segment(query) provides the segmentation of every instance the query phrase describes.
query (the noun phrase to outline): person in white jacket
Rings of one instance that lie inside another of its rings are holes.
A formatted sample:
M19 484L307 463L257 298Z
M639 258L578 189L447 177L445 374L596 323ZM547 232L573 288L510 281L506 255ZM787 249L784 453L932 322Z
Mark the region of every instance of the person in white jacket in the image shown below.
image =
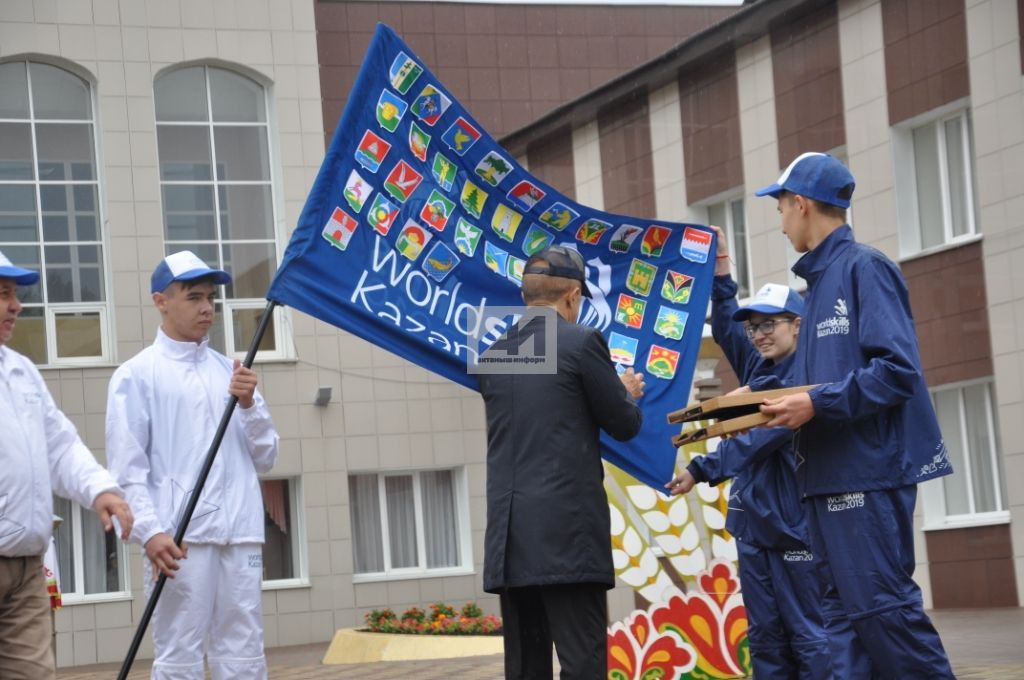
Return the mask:
M0 252L0 416L3 424L0 436L0 616L0 678L44 680L57 677L51 648L52 628L49 599L43 574L42 559L50 543L53 521L53 493L96 510L106 531L114 530L112 517L117 517L123 540L127 540L134 520L123 493L109 473L99 465L78 435L74 426L57 407L38 370L29 359L8 347L21 307L17 292L18 286L36 284L39 273L15 266Z
M262 547L264 540L264 509L257 474L271 470L278 453L278 438L267 407L256 389L257 374L210 348L208 334L214 319L216 286L232 281L228 273L209 267L189 250L169 255L156 267L151 280L152 299L162 318L155 342L119 367L109 384L106 427L109 467L124 488L137 516L131 538L144 546L148 593L160 572L169 577L153 615L152 626L155 654L151 678L201 680L204 676L204 651L213 679L267 678L261 611ZM239 407L232 417L180 549L172 539L230 395L236 395Z

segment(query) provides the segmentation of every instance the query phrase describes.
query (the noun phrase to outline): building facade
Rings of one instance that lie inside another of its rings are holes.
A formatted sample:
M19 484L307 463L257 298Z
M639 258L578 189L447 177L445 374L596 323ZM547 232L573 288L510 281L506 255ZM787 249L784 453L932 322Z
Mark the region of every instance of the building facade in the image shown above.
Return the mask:
M856 236L900 262L910 287L925 371L958 474L922 488L918 511L917 575L931 607L1019 606L1024 577L1024 277L1014 258L1024 255L1024 0L765 0L729 7L258 0L243 2L179 0L8 0L0 12L0 248L20 265L41 268L44 281L28 293L12 346L37 360L56 399L102 462L107 381L116 366L152 341L159 319L147 296L149 273L164 253L188 247L236 275L222 294L214 344L227 353L243 353L265 303L262 299L313 181L376 22L390 24L484 126L538 177L583 203L610 211L725 226L744 294L769 281L796 281L787 270L796 257L781 234L773 201L751 197L803 150L831 151L847 161L858 180L851 220ZM498 603L481 591L485 438L480 397L348 334L289 310L278 310L256 363L282 442L280 461L263 483L266 518L264 617L268 646L323 642L373 608L477 601L493 613ZM60 502L58 538L65 606L56 616L59 665L121 660L144 606L140 551L104 537L90 514ZM612 593L613 617L632 609L632 593L623 586ZM700 371L729 377L708 357Z

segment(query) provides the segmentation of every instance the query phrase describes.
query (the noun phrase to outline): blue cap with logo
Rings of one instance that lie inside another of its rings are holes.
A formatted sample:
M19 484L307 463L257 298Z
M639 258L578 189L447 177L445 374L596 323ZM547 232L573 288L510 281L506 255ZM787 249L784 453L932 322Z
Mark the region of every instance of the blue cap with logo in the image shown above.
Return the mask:
M830 155L817 152L809 152L800 155L790 164L775 183L757 190L755 196L770 196L777 198L783 190L842 208L849 208L855 187L855 179L846 166Z
M29 285L34 284L40 279L40 273L16 266L0 251L0 278L9 278L14 280L17 285Z
M191 251L186 250L169 255L162 260L155 269L151 278L151 293L163 292L168 286L177 281L188 281L209 276L215 284L229 284L232 280L231 276L223 270L211 268Z
M799 317L803 315L804 307L803 299L799 293L788 286L770 283L764 285L756 294L748 305L739 308L732 317L734 321L745 321L754 313L773 314L789 313Z

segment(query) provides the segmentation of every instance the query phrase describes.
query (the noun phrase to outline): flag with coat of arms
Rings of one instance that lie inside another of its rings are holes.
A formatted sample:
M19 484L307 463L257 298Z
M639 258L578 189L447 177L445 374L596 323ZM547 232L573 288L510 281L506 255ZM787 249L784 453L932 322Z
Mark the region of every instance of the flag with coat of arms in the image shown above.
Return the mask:
M621 373L630 367L648 376L642 433L627 443L602 436L603 457L658 490L673 476L676 453L666 415L687 403L713 277L714 233L705 226L612 214L580 205L528 173L494 140L391 28L379 23L325 158L266 298L315 316L469 388L477 389L477 377L467 371L467 358L475 353L468 337L486 307L523 305L519 290L526 259L550 244L575 248L585 259L591 299L586 299L578 322L599 328L609 344L610 358Z

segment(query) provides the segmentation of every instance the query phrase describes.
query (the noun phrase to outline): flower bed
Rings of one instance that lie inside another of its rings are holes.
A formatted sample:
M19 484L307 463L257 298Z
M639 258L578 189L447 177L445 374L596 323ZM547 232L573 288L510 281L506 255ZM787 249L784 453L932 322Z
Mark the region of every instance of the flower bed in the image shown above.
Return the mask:
M397 634L426 635L502 635L502 619L492 615L485 615L475 603L467 603L460 611L449 605L442 603L430 604L430 612L414 607L404 612L399 618L392 609L374 610L365 615L366 630L370 632Z

